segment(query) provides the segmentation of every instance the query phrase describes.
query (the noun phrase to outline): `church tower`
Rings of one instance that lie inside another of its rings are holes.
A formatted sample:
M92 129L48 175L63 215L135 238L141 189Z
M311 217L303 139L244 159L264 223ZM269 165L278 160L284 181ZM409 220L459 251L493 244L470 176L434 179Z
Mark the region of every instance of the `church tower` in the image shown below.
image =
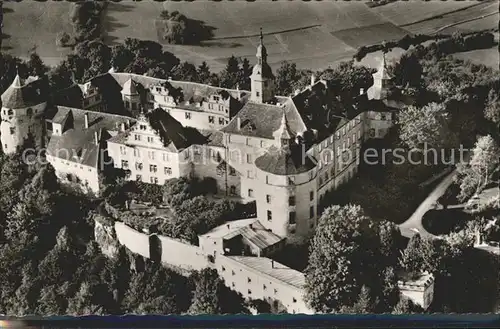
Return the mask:
M382 100L386 98L389 90L391 86L391 79L392 77L388 71L386 61L385 52L382 57L382 60L378 69L376 73L373 74L374 83L372 87L368 91L368 98L373 99Z
M44 93L45 88L41 85L42 81L34 76L24 80L17 74L13 82L1 96L2 103L1 114L0 136L3 152L7 154L16 152L17 148L23 145L24 141L31 135L37 145L42 145L44 133L44 125L43 114L47 106L47 102Z
M251 101L258 103L267 103L271 101L274 97L274 76L270 67L267 62L267 50L263 43L263 39L262 28L260 34L260 43L257 49L257 62L253 69L251 77Z

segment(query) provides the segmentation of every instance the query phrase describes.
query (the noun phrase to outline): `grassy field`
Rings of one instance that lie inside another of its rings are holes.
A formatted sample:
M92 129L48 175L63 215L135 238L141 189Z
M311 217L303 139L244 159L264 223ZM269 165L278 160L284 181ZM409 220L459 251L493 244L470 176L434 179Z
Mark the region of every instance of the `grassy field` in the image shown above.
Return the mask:
M51 65L57 63L71 51L66 48L60 48L56 46L56 37L58 33L63 31L68 32L72 32L72 27L69 20L69 13L71 4L68 2L46 3L31 1L25 1L21 2L13 3L4 2L3 38L2 51L21 57L27 57L34 46L39 55L44 58L45 62Z
M495 47L488 49L482 49L465 52L459 53L454 54L453 56L460 59L465 60L469 60L474 63L478 64L482 64L490 67L497 70L499 69L500 58L498 49L495 45Z
M172 52L181 59L198 65L205 60L214 72L222 69L231 55L247 58L253 63L258 39L259 27L263 28L271 66L276 69L283 60L293 61L301 68L320 69L334 65L338 61L350 59L359 46L378 43L384 40L398 39L408 33L431 33L448 25L492 12L498 4L465 1L429 2L414 1L393 3L369 9L363 2L292 2L261 0L258 4L244 1L220 2L205 1L189 2L159 2L151 1L110 3L103 22L106 44L113 45L128 37L158 41L157 20L162 9L179 11L192 19L200 20L214 29L214 39L197 46L186 46L164 45L167 50ZM70 51L56 46L55 41L58 31L71 31L68 15L71 3L65 2L50 2L42 3L25 1L3 5L7 8L4 21L4 51L22 57L27 56L31 48L36 45L39 53L48 64L55 64ZM450 32L458 29L466 31L487 28L491 26L496 16L486 18L449 27ZM368 62L374 61L379 55L373 54L367 57ZM444 15L439 19L429 19L436 15Z

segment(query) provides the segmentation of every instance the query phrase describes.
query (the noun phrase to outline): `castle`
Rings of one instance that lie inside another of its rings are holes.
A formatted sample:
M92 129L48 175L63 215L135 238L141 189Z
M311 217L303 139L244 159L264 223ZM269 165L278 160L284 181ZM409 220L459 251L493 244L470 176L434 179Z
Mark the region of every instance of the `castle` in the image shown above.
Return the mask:
M37 79L31 77L24 81L18 75L2 96L1 144L5 153L13 153L30 134L45 147L47 159L54 167L59 179L80 184L87 191L100 194L99 175L103 173L106 166L125 169L129 179L154 184L164 184L165 180L182 176L213 177L217 182L218 193L256 202L258 224L279 237L286 237L289 241L300 240L314 232L318 217L318 206L326 193L345 183L357 173L362 142L370 138L382 138L393 123L392 109L379 99L369 99L368 94L383 95L389 79L386 73L385 60L374 77L374 85L367 91L361 90L353 106L347 109L330 105L336 96L327 83L312 76L310 85L290 96L275 96L273 72L267 61L267 51L261 34L256 56L257 60L251 75L251 91L227 89L200 84L110 71L82 85L77 84L58 93L51 103L46 99Z

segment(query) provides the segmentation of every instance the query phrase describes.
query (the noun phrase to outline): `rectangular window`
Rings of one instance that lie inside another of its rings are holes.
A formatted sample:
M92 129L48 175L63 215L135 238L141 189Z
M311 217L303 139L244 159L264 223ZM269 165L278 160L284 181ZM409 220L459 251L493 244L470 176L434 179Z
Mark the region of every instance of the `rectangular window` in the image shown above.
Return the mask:
M126 148L124 146L120 146L120 152L122 155L126 155Z
M136 163L136 170L142 170L143 168L143 164L141 163Z
M296 224L296 212L290 212L289 215L289 224L291 225Z
M208 119L209 123L214 123L215 121L215 117L213 116L209 116Z
M147 139L149 143L152 143L153 141L153 137L148 137Z
M265 147L265 142L264 141L260 141L260 147L263 148Z
M122 160L122 167L123 169L127 169L128 167L128 161L124 160Z
M258 98L260 95L260 94L257 90L256 95Z
M252 163L252 158L251 154L247 154L246 157L247 163L250 164Z
M314 216L314 208L312 205L310 208L310 218L313 218Z
M141 140L141 136L137 134L135 134L134 137L136 141L140 141Z
M233 167L229 167L229 172L231 176L235 176L236 174L236 172L234 168Z
M249 197L253 197L253 189L248 189L248 195Z
M15 132L15 128L14 127L10 127L10 133L12 136Z
M142 175L138 174L137 176L136 174L136 181L142 181Z
M267 212L267 219L268 221L272 221L272 213L269 209Z
M168 162L169 160L169 154L167 153L163 153L163 160L164 162Z
M224 125L225 123L225 122L224 118L219 118L219 125Z
M140 153L139 149L135 149L134 147L134 156L136 157L140 157Z
M164 167L164 174L167 175L172 175L172 169L169 167Z
M340 132L337 131L336 134L336 139L340 139Z
M251 278L247 277L247 283L251 283L252 282Z
M313 201L314 199L314 191L310 191L310 201Z
M140 130L146 130L146 125L140 125Z
M187 112L185 112L185 119L191 119L191 113Z
M266 201L268 204L271 203L271 196L270 195L266 195Z
M250 138L246 138L246 145L249 146L251 145L250 140Z
M150 172L152 172L156 173L157 171L157 166L155 165L150 165Z
M344 136L346 133L346 128L344 128L346 127L342 128L342 135Z
M251 170L248 170L247 173L247 178L253 179L253 174Z
M290 196L289 199L289 206L295 206L296 204L295 196Z
M153 160L154 160L155 156L155 155L154 151L149 151L148 154L149 158Z
M156 177L152 177L151 176L150 181L152 184L157 184L158 182L158 178Z

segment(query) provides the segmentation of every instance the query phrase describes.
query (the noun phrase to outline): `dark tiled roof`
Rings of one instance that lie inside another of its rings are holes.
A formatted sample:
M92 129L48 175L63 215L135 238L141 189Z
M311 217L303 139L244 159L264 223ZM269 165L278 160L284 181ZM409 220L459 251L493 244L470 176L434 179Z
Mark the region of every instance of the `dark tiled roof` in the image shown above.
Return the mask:
M180 81L161 79L141 75L125 73L106 73L111 77L122 87L130 78L135 82L142 85L145 88L149 88L156 85L162 84L166 84L170 85L174 88L181 88L184 102L190 100L194 102L199 102L214 94L221 94L221 96L230 95L236 100L238 97L238 92L237 90L221 88L203 84L191 82ZM239 95L243 100L248 98L250 91L239 91Z
M73 124L64 131L61 137L52 135L48 144L47 149L47 154L69 161L92 167L97 167L101 146L94 143L94 137L96 131L99 135L101 142L108 139L111 135L110 132L116 132L119 124L129 121L136 122L133 118L98 112L93 112L59 106L54 110L49 112L48 122L63 117L73 116ZM88 129L85 128L85 113L88 113L90 125Z
M238 236L241 236L243 240L253 245L262 250L274 245L284 239L269 231L258 221L253 223L239 229L224 236L224 240L229 240L234 238Z
M206 137L201 134L200 132L193 128L185 127L168 113L161 109L155 109L147 114L148 121L152 128L158 133L162 140L165 147L173 146L177 150L182 150L194 144L204 144L206 141Z
M264 154L255 160L255 165L260 169L266 172L277 175L294 175L306 172L314 168L315 164L306 153L306 148L296 144L292 144L291 146L278 149L276 147L272 147Z
M199 132L204 135L207 139L207 144L211 146L213 146L224 147L223 138L223 133L219 131L203 130Z
M288 98L286 102L282 106L278 105L265 104L250 102L246 103L243 107L227 126L220 130L224 132L272 139L273 137L273 132L279 129L284 110L291 133L295 135L306 131L306 127L301 117L292 101ZM237 118L240 118L241 130L237 126Z
M23 108L36 105L45 102L46 100L43 96L43 92L40 85L42 81L33 79L29 79L25 82L17 75L13 82L1 96L2 104L3 107L10 108L14 109Z
M54 94L53 99L55 104L68 107L79 108L82 106L83 97L83 93L81 88L77 83L69 87L58 91Z

